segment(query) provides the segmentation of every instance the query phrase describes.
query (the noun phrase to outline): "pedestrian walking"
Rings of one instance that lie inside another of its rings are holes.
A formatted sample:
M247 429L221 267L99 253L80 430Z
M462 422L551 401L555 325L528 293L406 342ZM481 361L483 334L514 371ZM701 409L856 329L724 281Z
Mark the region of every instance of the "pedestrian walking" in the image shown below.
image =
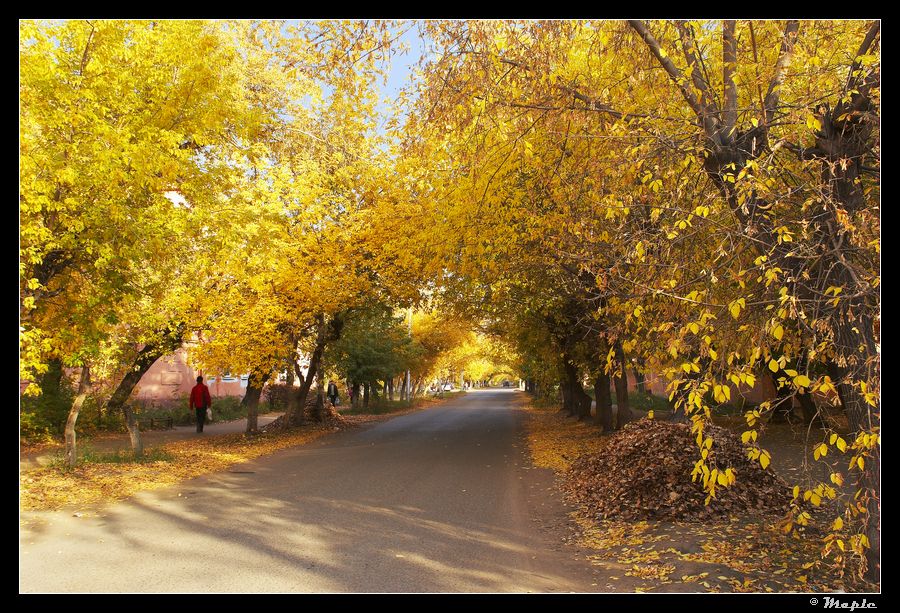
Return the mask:
M330 379L327 388L327 395L332 406L337 406L339 400L338 391L338 387L334 381Z
M199 375L196 379L197 383L191 391L189 404L191 409L195 410L197 425L197 433L202 433L207 413L207 409L211 407L211 396L208 388L203 382L203 377Z

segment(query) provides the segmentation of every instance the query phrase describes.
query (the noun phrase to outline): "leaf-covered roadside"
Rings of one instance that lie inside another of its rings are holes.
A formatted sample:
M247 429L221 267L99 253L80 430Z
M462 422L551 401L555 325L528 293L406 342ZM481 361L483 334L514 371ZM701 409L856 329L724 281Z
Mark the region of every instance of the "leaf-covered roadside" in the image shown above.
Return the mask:
M643 581L634 591L784 592L789 591L868 591L876 588L840 578L833 569L820 561L821 539L811 534L798 538L779 529L774 520L761 518L756 514L734 514L727 517L709 517L701 521L642 521L600 520L583 504L571 514L576 527L572 543L597 551L589 557L593 564L608 570L610 581L605 587L613 592L623 576ZM561 481L571 465L583 454L594 454L610 445L610 437L601 437L593 426L567 418L556 411L526 407L528 443L532 461L536 466L553 469ZM656 452L648 446L646 454L652 458Z
M53 465L20 474L20 508L26 511L60 509L66 507L81 507L124 499L140 491L156 489L212 472L290 447L306 444L332 431L332 426L309 426L302 429L281 434L263 434L253 437L239 433L192 439L167 443L160 448L172 456L174 460L145 463L84 463L69 471Z

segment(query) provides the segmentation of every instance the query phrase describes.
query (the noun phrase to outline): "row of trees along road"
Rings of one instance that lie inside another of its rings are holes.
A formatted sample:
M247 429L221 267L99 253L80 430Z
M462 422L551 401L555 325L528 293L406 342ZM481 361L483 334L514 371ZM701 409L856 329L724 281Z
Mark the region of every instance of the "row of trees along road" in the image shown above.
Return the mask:
M139 378L160 356L192 338L191 362L212 371L250 372L248 429L253 431L260 390L275 373L297 369L301 353L310 360L283 422L299 423L314 379L333 369L364 385L414 366L419 379L467 360L465 344L479 343L458 322L480 321L480 331L504 339L506 355L535 392L560 384L566 410L587 418L591 407L581 381L594 382L600 425L613 430L629 420L625 365L666 375L673 406L691 420L698 444L696 473L712 497L721 484L705 461L711 405L728 401L733 387L771 377L779 397L747 413L744 439L763 468L771 461L757 433L768 414L796 397L810 423L831 402L846 416L850 437L824 429L814 455L842 454L848 468L798 486L787 531L812 520L799 504L837 498L835 485L854 478L857 488L830 525L823 551L837 563L877 576L880 556L880 23L859 21L432 21L419 24L430 49L380 131L377 81L407 24L386 22L23 21L20 25L20 378L37 394L44 373L82 366L66 434L69 460L74 463L77 411L91 387L126 417L136 454L141 452L140 433L126 401ZM389 330L374 351L391 351L391 360L354 362L341 337ZM412 344L393 332L392 312L415 303L441 305L415 314ZM612 414L611 382L619 412Z
M880 84L879 23L858 21L577 21L525 22L457 21L426 24L436 52L424 65L407 123L401 128L409 199L429 221L409 244L442 278L448 299L487 318L517 345L531 389L560 382L566 409L586 417L591 406L580 382L586 375L596 382L599 422L612 429L629 419L623 369L632 362L668 376L672 404L692 419L700 456L696 469L711 497L721 485L705 462L710 405L729 401L732 387L772 377L780 397L746 413L751 457L766 467L771 459L756 435L767 414L795 397L811 422L825 403L835 403L848 421L850 437L825 429L815 455L843 454L846 468L823 481L798 484L794 498L817 505L838 495L835 486L852 477L858 486L830 525L823 552L877 577L880 552L880 297ZM811 517L796 504L786 530L809 523ZM618 425L610 413L609 377L617 381Z

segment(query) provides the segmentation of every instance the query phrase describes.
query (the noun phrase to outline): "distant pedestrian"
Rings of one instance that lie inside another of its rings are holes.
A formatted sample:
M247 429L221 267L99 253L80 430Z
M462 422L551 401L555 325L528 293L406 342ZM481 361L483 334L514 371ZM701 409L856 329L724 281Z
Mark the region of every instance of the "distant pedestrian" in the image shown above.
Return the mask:
M339 400L338 393L338 387L333 380L329 380L327 388L327 395L332 406L337 406Z
M207 409L211 407L211 396L208 388L203 382L203 376L196 377L197 385L192 388L189 404L191 409L195 409L197 424L197 433L202 433L206 417Z

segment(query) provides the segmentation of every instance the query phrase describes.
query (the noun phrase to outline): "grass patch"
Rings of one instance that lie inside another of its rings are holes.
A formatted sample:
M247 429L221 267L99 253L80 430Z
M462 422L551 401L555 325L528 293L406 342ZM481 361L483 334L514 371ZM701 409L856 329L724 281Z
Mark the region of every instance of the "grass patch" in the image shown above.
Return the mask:
M648 411L652 410L656 413L671 412L667 398L655 395L651 393L644 393L633 391L629 391L629 405L633 408L639 409L644 411Z
M170 462L174 460L174 455L161 448L153 448L145 449L143 456L139 458L135 458L132 450L117 450L109 452L96 451L88 448L81 455L80 461L87 463L114 464L137 463Z

